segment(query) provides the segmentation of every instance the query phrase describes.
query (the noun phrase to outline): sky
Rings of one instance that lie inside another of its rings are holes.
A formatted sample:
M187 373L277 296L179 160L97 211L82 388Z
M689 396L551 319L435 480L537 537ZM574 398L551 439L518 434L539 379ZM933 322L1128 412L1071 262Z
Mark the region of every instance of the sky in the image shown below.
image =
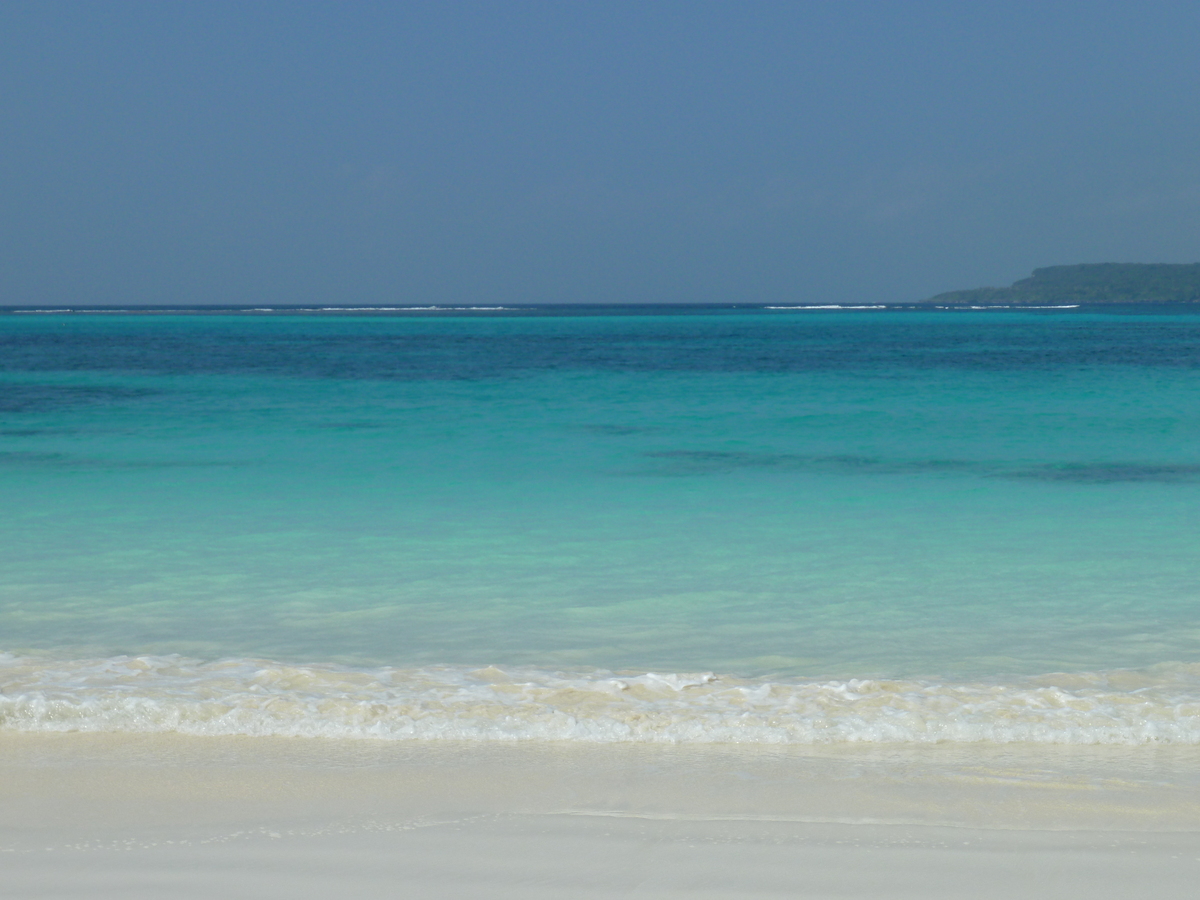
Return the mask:
M1039 266L1085 262L1197 262L1200 251L1200 4L1104 2L650 2L523 2L69 2L6 0L0 7L0 305L223 304L788 303L905 302L957 288L1009 284Z

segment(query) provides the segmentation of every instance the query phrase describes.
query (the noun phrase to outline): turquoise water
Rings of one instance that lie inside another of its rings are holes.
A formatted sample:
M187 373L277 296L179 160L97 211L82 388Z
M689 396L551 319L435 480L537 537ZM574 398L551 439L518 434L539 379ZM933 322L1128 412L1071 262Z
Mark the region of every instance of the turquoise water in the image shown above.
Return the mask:
M264 671L304 672L310 693L314 671L376 681L419 670L459 697L476 669L544 688L556 677L608 684L608 673L711 673L742 690L886 678L912 685L998 685L1026 691L1057 671L1115 691L1113 670L1138 669L1176 705L1200 702L1200 564L1200 316L1187 310L659 310L451 315L0 315L0 643L22 694L77 705L113 695L112 669L129 699L128 659L142 657L160 680L141 700L239 679L239 692ZM61 709L22 727L71 720Z

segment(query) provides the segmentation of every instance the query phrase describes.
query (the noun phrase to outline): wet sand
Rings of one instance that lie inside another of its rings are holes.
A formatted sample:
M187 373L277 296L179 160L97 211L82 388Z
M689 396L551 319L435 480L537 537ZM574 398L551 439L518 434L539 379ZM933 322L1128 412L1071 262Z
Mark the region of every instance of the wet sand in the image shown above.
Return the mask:
M6 897L322 898L327 896L464 898L753 897L1192 897L1200 880L1200 793L1197 748L942 747L714 748L347 742L122 735L9 735L0 737L0 865Z

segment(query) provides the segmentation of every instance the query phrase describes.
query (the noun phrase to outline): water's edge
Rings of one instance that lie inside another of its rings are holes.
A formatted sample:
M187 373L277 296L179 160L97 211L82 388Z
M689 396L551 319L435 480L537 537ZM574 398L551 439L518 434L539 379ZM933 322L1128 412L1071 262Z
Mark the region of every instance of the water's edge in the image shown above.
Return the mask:
M173 655L64 660L0 654L0 732L174 733L184 735L367 738L401 741L543 742L706 744L852 744L1025 743L1079 745L1200 744L1200 664L1168 663L1146 669L1037 676L1008 682L859 679L847 680L744 678L707 673L626 675L603 671L560 672L531 668L489 667L359 668L331 665L295 665L259 659L229 659L209 663Z

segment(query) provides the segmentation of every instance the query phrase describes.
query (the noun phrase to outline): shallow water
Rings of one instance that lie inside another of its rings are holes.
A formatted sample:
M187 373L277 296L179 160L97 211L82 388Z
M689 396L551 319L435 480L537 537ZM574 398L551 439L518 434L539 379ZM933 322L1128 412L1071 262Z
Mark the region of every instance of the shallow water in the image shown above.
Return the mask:
M215 690L234 722L259 673L309 672L282 733L310 733L313 708L344 701L342 679L392 687L354 693L351 720L376 703L384 731L396 724L395 681L468 697L475 670L494 665L533 699L517 717L566 715L593 736L641 710L622 689L616 707L544 700L574 678L589 696L611 676L715 672L719 678L640 699L664 717L647 739L698 740L733 726L744 741L822 732L840 739L998 740L1200 741L1194 669L1199 650L1200 314L1162 310L554 310L445 315L0 315L0 644L5 657L5 728L131 727L109 700L156 703L160 723L180 722ZM827 684L898 679L922 724L890 731L864 711L893 703L850 702L831 732L805 704ZM763 687L793 704L759 712L760 738L712 707ZM1051 681L1066 712L1031 725ZM143 675L115 686L131 663L120 656L149 656ZM1081 679L1037 680L1049 672L1098 673ZM1008 692L985 703L972 691ZM467 714L450 710L451 732Z

